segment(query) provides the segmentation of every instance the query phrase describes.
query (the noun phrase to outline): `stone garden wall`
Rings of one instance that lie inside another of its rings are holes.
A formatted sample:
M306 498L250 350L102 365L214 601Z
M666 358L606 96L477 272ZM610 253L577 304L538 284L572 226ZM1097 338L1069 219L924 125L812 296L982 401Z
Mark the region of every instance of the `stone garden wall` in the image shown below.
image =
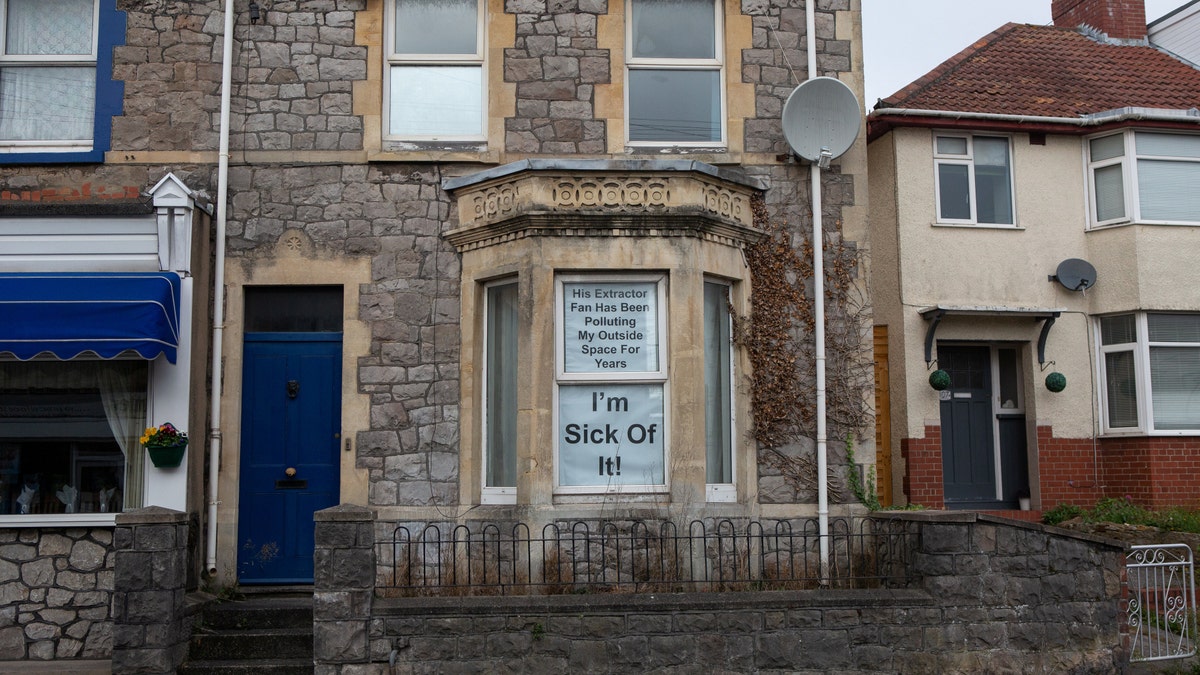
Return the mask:
M317 673L468 672L698 672L817 671L909 673L930 672L1112 673L1127 668L1126 635L1122 614L1124 552L1119 542L970 513L928 512L889 515L916 533L909 556L916 581L909 588L664 594L599 594L514 597L459 597L386 599L363 597L362 590L371 587L373 554L364 539L373 518L369 510L343 506L318 513L317 559L326 561L328 573L318 576L315 598L318 626L328 620L316 640Z
M110 611L114 582L113 527L88 528L24 528L0 529L0 660L101 659L110 657L112 648L112 626Z

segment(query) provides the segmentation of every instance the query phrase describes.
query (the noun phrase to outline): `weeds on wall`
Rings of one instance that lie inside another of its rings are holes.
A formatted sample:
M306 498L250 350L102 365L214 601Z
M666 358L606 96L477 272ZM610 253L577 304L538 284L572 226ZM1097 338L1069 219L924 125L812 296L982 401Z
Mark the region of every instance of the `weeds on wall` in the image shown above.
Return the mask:
M813 243L769 215L761 198L754 203L754 222L767 236L745 250L752 281L750 316L734 316L734 341L747 350L753 368L749 381L754 437L764 449L764 458L798 491L813 491L817 485L815 461L783 452L778 449L816 436L815 314L810 283L813 276ZM825 277L826 416L829 437L845 436L852 441L863 430L872 428L873 418L870 404L873 382L872 363L868 355L869 303L857 279L863 253L836 234L825 236L823 256ZM830 499L843 502L841 482L830 477Z

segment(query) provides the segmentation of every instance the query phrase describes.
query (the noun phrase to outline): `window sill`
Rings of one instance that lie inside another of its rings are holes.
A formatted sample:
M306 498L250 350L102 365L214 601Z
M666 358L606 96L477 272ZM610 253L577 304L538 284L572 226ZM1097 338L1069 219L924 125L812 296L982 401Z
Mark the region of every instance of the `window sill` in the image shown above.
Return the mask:
M115 513L86 513L84 514L42 514L20 515L0 515L0 528L29 528L52 527L60 528L73 527L115 527Z
M456 162L498 164L500 160L499 151L490 150L486 141L452 142L422 141L406 141L384 140L380 149L368 153L368 162Z
M1087 231L1099 231L1132 226L1163 227L1200 227L1200 221L1192 222L1170 221L1125 221L1118 223L1114 223L1099 225L1092 225Z
M1024 231L1026 228L1022 226L1009 224L990 224L968 223L940 222L934 221L931 226L937 228L959 228L972 229L993 230Z
M1139 438L1164 437L1200 437L1200 430L1178 430L1148 431L1140 429L1135 430L1121 431L1108 431L1100 434L1100 439Z
M737 501L737 495L736 486L732 484L706 484L706 501L710 503L729 503Z

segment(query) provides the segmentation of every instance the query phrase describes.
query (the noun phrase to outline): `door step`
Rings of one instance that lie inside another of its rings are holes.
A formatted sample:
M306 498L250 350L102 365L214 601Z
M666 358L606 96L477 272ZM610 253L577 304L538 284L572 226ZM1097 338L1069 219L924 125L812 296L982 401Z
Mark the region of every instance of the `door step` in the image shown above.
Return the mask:
M274 592L252 591L240 600L210 603L202 612L189 644L188 658L179 671L183 675L217 675L245 673L289 675L313 674L313 606L310 586L305 594L299 590L280 593L277 587Z

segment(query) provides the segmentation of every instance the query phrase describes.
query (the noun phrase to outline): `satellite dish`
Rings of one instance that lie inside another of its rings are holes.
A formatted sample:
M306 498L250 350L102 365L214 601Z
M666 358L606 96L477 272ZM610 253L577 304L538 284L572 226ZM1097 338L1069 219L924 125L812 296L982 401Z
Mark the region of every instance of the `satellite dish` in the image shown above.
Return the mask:
M1093 265L1085 260L1072 258L1062 261L1058 266L1055 275L1048 277L1052 281L1056 281L1071 291L1083 291L1095 285L1097 277L1097 273Z
M799 156L824 168L831 159L841 156L852 146L858 135L861 124L861 109L857 97L846 84L832 77L818 77L807 80L794 89L785 103L782 113L782 125L785 137L792 150Z

